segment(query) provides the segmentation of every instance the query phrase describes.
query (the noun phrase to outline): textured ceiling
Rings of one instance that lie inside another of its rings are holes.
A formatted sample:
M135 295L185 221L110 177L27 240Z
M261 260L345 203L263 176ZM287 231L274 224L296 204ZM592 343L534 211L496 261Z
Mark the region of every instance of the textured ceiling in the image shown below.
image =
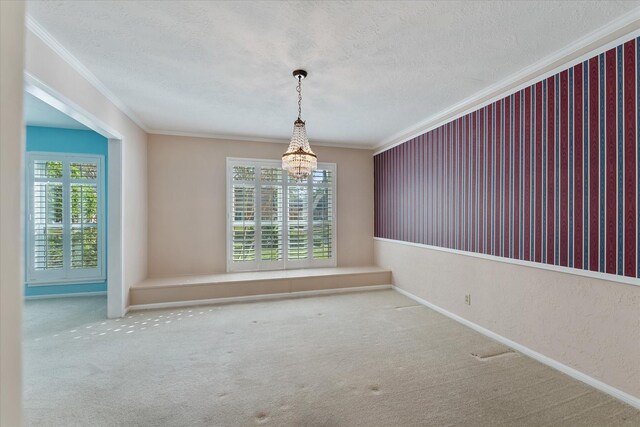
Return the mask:
M24 103L23 107L25 124L31 126L37 126L72 129L80 129L87 130L88 128L60 111L30 94L25 91L24 98Z
M289 138L296 113L295 81L290 71L301 66L310 72L303 84L303 113L311 140L349 144L376 145L392 135L427 118L551 54L640 5L639 1L455 2L286 2L98 1L28 2L28 13L74 55L152 130L268 138Z

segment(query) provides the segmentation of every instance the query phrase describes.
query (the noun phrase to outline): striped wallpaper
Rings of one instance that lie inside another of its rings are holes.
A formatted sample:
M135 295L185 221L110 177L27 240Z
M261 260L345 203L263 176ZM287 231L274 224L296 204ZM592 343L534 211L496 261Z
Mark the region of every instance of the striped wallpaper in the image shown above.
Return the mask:
M640 149L638 101L640 97L638 58L640 54L640 37L616 47L480 109L374 156L375 184L375 236L379 237L632 277L640 277L640 218L638 214Z

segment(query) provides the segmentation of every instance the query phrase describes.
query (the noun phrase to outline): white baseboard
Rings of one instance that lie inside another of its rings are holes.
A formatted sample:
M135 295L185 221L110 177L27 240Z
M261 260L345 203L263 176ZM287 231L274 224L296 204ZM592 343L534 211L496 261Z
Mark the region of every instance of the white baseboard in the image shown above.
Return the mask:
M565 365L549 357L535 351L527 347L495 333L464 318L448 311L400 288L393 286L393 289L417 302L442 314L486 336L528 356L571 377L595 388L640 410L640 398L631 395L613 387L601 381L591 377L575 369Z
M25 296L24 299L27 300L50 299L59 298L76 297L99 296L103 296L107 295L107 291L99 291L95 292L85 292L60 294L42 295Z
M292 292L232 297L171 302L133 305L128 306L127 312L139 310L144 310L170 308L190 306L224 304L239 302L250 302L293 298L332 294L379 290L384 289L391 289L393 285L372 285L366 286L316 290Z

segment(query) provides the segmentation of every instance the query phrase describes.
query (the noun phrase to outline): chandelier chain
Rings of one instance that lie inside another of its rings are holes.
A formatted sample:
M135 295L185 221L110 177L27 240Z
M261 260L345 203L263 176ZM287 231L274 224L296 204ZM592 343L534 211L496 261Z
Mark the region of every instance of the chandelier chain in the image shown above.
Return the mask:
M301 77L298 77L298 83L296 91L298 92L298 120L301 120L301 103L302 99L301 90Z

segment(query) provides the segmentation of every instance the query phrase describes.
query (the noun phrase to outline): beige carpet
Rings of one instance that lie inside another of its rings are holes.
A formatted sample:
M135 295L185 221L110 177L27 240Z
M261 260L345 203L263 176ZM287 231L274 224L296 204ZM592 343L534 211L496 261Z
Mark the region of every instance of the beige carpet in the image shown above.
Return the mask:
M253 303L141 312L120 320L103 320L105 301L102 297L27 301L25 315L25 409L27 425L34 426L534 426L640 426L639 411L520 354L516 353L445 317L391 290Z

